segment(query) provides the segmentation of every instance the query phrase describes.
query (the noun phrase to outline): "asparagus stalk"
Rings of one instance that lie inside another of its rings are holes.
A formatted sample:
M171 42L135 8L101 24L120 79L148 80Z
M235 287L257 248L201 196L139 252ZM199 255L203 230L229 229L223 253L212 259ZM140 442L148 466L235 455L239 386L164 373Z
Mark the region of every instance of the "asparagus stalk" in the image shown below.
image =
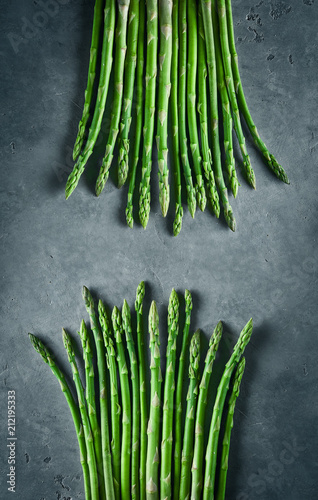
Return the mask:
M161 454L160 490L160 498L163 500L172 498L171 483L173 432L174 399L175 387L175 372L177 339L179 328L179 300L176 292L173 288L169 299L168 312L168 340L166 352L166 371L164 387L164 397L163 412L162 431Z
M171 68L172 46L172 0L159 0L159 45L160 49L159 54L158 102L157 123L157 134L156 138L158 153L159 199L162 213L165 218L168 210L170 198L169 175L167 160L168 158L168 146L167 142L168 126L168 116L169 102L171 87Z
M143 320L143 301L145 293L145 283L142 281L137 288L136 294L135 307L137 318L137 343L139 366L140 401L140 500L145 500L146 496L146 469L147 447L147 423L148 419L147 398L146 388L147 384L146 366L145 357L144 341Z
M138 365L132 331L130 310L126 300L124 300L122 311L123 326L126 338L126 342L130 363L130 367L132 387L132 438L131 477L131 499L139 499L139 462L140 440L140 393L139 378Z
M78 184L80 178L85 168L87 162L92 153L100 131L105 108L109 85L109 81L112 67L112 59L115 19L115 0L106 0L104 12L104 23L103 42L101 58L102 63L100 73L99 84L96 103L91 125L89 131L88 138L84 148L77 160L72 172L69 176L66 184L65 193L66 199L70 196Z
M140 189L139 208L139 217L142 225L145 229L149 221L150 208L150 179L152 164L152 147L154 131L156 88L157 64L158 30L158 2L154 0L147 0L147 49L145 83L146 83L145 96L145 108L143 134L144 140Z
M147 500L159 499L159 476L158 472L159 468L159 442L160 432L161 400L161 395L162 375L160 365L159 318L156 305L153 300L150 309L149 316L150 349L151 359L150 368L151 372L150 391L150 406L148 426L147 432L148 436L147 449L146 474L146 496Z
M233 426L233 419L236 401L239 395L240 387L241 382L244 371L245 365L245 358L243 357L239 363L235 373L235 376L231 393L228 404L228 412L225 425L224 435L222 447L222 453L220 463L220 467L218 487L217 491L216 500L225 500L226 483L228 467L229 450L230 446L231 433Z
M202 156L202 166L206 181L207 193L211 203L213 211L218 219L220 212L219 194L218 196L214 175L212 168L212 157L209 145L208 122L207 99L207 91L206 84L207 74L206 53L204 29L202 14L201 3L198 6L198 110L200 125Z
M217 77L216 72L215 49L211 9L211 0L201 0L202 12L206 45L207 62L208 68L210 107L211 121L212 139L212 154L215 179L219 192L220 197L222 202L225 220L232 231L235 231L235 221L232 209L229 202L227 189L225 185L222 169L219 135L218 113L217 90Z
M100 406L101 434L102 450L106 497L108 499L115 499L112 471L111 452L109 438L108 402L107 399L106 374L106 363L103 339L99 325L98 318L95 312L94 303L92 296L88 288L84 286L83 289L83 297L86 308L90 318L91 328L93 333L96 349L99 384L99 402Z
M133 96L135 76L137 56L138 26L139 28L139 0L131 0L130 4L128 26L126 63L124 77L124 84L123 105L121 113L121 119L119 127L119 134L118 141L119 147L118 170L118 187L122 187L126 181L129 167L129 133L131 122Z
M189 333L191 317L191 313L193 305L191 293L186 288L185 293L185 320L182 338L181 353L180 351L176 391L176 396L175 409L176 407L174 428L175 436L174 461L174 498L179 498L179 492L181 468L182 435L182 415L183 411L182 404L182 396L184 381L184 375L186 363L186 357L189 341Z
M101 443L101 434L100 427L97 416L97 412L95 394L95 374L93 362L93 354L91 349L89 335L84 320L82 320L79 334L81 339L85 369L86 402L88 411L88 415L93 436L94 445L96 456L97 469L99 482L100 494L101 498L105 500L105 488L103 468L103 461Z
M111 398L110 402L111 410L111 432L112 438L111 443L114 490L116 500L120 500L120 472L121 462L120 455L121 437L120 432L121 426L120 422L121 416L121 407L119 401L119 392L117 376L117 368L116 353L112 335L111 328L105 305L99 299L98 308L99 322L101 327L106 351L106 359L110 382L110 394Z
M250 163L249 156L246 149L245 140L241 124L240 116L235 91L231 63L231 57L229 48L228 35L225 4L225 0L217 0L212 0L212 13L217 4L218 11L219 27L220 41L225 78L229 99L233 114L234 127L239 143L243 160L243 171L246 178L250 185L256 190L256 186L255 175Z
M92 500L99 500L99 485L97 468L95 452L92 432L86 406L83 386L78 371L74 350L71 343L71 340L67 332L63 329L62 331L63 335L64 346L67 351L68 359L72 368L73 378L76 390L83 427L87 451L87 459L90 476L91 490Z
M254 142L262 154L268 166L279 179L288 184L289 182L287 175L282 166L278 163L276 159L268 150L265 144L261 139L259 135L247 105L239 71L237 52L236 53L232 11L231 0L226 0L225 5L227 22L229 50L231 55L231 59L234 83L235 90L240 110L243 115L252 136Z
M50 352L44 345L41 340L34 335L29 333L30 340L34 348L41 356L44 361L48 365L59 382L62 391L70 409L73 420L79 447L80 453L80 461L82 466L84 483L85 497L86 500L92 500L92 495L90 481L90 476L87 458L87 450L84 433L83 425L78 407L76 403L63 373L56 364Z
M76 160L82 148L84 140L86 127L89 116L91 104L94 82L95 80L97 59L99 42L100 38L101 26L103 18L103 12L105 0L96 0L94 10L92 34L88 74L87 85L85 92L85 99L82 117L79 124L78 131L73 151L73 160Z
M201 211L205 211L206 201L206 195L201 168L201 160L197 127L196 106L196 91L197 61L198 53L197 46L198 42L197 29L197 6L195 0L189 0L187 4L188 12L188 54L187 77L187 104L188 122L190 142L190 147L192 155L194 172L196 179L196 183L195 187L198 205Z
M114 84L115 90L113 98L111 117L109 136L107 141L105 153L96 183L95 190L97 196L100 195L107 181L109 174L109 170L112 162L114 149L119 129L119 125L122 103L123 91L124 69L127 46L127 42L126 38L127 34L128 8L129 10L130 0L118 0L118 14L115 38L115 53L114 76Z
M232 128L233 124L229 99L228 92L225 82L226 80L224 73L221 48L218 33L219 32L217 13L214 6L212 9L212 20L216 35L215 38L215 54L216 62L217 84L222 105L222 106L224 141L225 159L225 170L228 177L228 182L234 196L236 198L239 184L236 173L233 149L233 145Z
M181 157L187 193L187 202L190 214L194 218L196 207L196 197L188 155L186 121L186 91L187 87L186 82L187 78L187 74L186 70L187 66L187 4L186 0L180 0L179 5L179 38L180 42L179 47L179 102L178 113L179 125L180 147Z
M203 500L208 500L214 497L215 478L217 459L217 453L218 441L220 430L221 419L226 396L229 388L230 379L235 368L239 362L244 352L246 346L250 339L252 333L253 327L252 319L250 319L243 329L237 342L234 348L231 356L225 367L225 369L218 387L217 394L214 406L210 427L208 442L206 449L206 462L204 482Z
M175 237L180 233L182 225L183 210L181 198L181 169L180 158L179 135L178 102L178 88L179 90L178 77L179 33L178 27L179 13L179 0L173 0L172 19L172 50L171 73L171 89L170 108L172 127L172 143L173 163L173 167L175 187L176 204L175 211L175 217L173 225L173 233Z
M129 227L133 228L133 198L135 187L137 166L139 162L139 154L142 135L143 113L143 85L144 63L144 44L145 22L145 2L141 1L139 4L139 16L138 37L137 58L136 81L136 90L135 95L136 103L135 118L136 124L135 135L133 145L133 157L130 172L129 186L127 199L126 214L126 220Z
M192 500L200 498L203 484L203 469L204 447L204 426L209 384L211 377L213 365L220 340L222 335L223 327L221 322L219 322L214 330L209 343L209 348L205 360L205 365L200 383L195 424L195 436L192 467L192 479L191 496Z
M130 499L131 495L131 466L131 402L128 370L123 342L123 328L121 315L119 309L115 306L112 312L112 320L117 348L117 358L122 399L122 429L121 452L121 496L122 500Z
M190 498L191 472L191 467L193 455L195 421L196 407L198 394L199 374L200 348L200 333L197 329L191 340L189 355L190 359L189 370L189 384L187 398L186 417L185 421L183 447L182 454L182 463L181 472L180 491L177 498L181 498L183 499Z

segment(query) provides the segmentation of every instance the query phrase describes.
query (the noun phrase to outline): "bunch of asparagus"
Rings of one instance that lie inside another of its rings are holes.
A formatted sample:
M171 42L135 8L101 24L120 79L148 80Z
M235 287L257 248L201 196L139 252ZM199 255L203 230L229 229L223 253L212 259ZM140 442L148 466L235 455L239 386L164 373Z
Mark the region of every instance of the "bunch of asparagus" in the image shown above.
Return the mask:
M255 189L255 177L246 148L241 120L243 116L255 144L262 154L267 165L279 179L289 184L287 175L260 138L246 103L239 71L234 34L231 0L142 0L96 0L95 5L88 76L84 107L72 156L76 162L66 184L66 199L76 187L103 127L102 123L111 77L113 73L113 92L110 123L105 153L96 183L96 196L100 195L108 178L117 144L118 148L117 170L119 188L129 179L126 218L128 226L133 227L133 204L136 197L135 186L139 181L139 220L145 229L150 215L151 196L150 183L153 158L155 154L159 183L159 197L162 214L166 216L170 200L170 164L173 172L175 200L174 236L180 232L183 218L182 187L184 183L188 208L193 218L197 207L204 211L208 199L215 217L220 216L220 200L227 225L235 231L235 220L228 196L228 187L236 198L239 185L233 150L233 126L240 147L242 172L248 183ZM98 72L99 77L96 100L93 86ZM172 151L171 159L168 153L168 144Z
M97 313L92 296L87 288L83 287L83 296L90 319L91 332L83 320L79 332L85 369L85 382L81 377L71 336L63 328L63 339L73 374L74 388L69 386L64 375L40 339L29 333L33 345L58 379L71 411L77 435L83 472L86 500L139 499L186 499L223 500L225 496L230 441L235 406L245 365L244 350L252 334L252 318L243 328L218 384L213 410L209 416L207 403L211 398L211 383L212 371L223 329L220 321L211 336L202 371L200 367L200 330L190 336L192 301L191 293L186 289L184 299L184 321L181 329L179 296L173 288L168 304L165 367L165 373L162 372L158 313L155 301L151 303L148 319L149 345L148 357L145 347L143 304L145 285L142 281L137 288L134 317L125 299L121 311L115 306L110 316L103 302L99 300ZM218 445L223 436L223 445ZM187 396L184 389L187 385Z

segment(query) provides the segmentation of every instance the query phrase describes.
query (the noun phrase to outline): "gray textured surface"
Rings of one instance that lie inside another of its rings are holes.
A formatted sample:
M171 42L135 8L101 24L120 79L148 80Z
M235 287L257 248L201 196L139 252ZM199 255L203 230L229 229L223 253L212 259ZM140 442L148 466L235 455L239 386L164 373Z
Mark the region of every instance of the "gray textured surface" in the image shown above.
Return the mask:
M157 300L162 315L173 285L181 294L187 286L193 293L195 309L192 328L201 327L207 336L219 319L224 320L227 333L235 337L251 315L255 320L255 333L247 352L247 366L237 410L231 451L228 496L232 500L311 500L317 496L318 477L317 438L318 387L317 340L317 204L316 199L318 135L318 67L318 0L262 1L240 0L233 2L237 47L244 86L251 111L263 139L287 170L292 185L286 187L269 173L248 139L248 145L257 180L257 192L252 191L243 180L233 207L237 222L235 235L207 212L198 214L193 222L186 210L181 234L176 239L171 236L172 209L165 221L161 216L159 206L155 198L147 231L136 225L132 231L124 223L126 189L118 191L111 179L99 200L92 193L97 171L93 160L71 199L64 201L65 174L71 168L70 155L80 116L86 77L93 2L64 0L54 17L40 17L44 7L38 1L0 0L1 111L1 268L0 405L1 409L0 458L0 498L12 498L6 486L7 462L6 421L7 389L15 390L17 407L16 498L27 500L84 499L76 438L68 409L55 379L30 346L27 332L31 331L45 339L63 365L67 366L61 335L62 325L75 333L81 318L86 316L81 296L82 284L86 285L111 305L120 303L124 296L132 306L136 287L141 278L146 280L149 295ZM26 25L35 19L44 25L33 32Z

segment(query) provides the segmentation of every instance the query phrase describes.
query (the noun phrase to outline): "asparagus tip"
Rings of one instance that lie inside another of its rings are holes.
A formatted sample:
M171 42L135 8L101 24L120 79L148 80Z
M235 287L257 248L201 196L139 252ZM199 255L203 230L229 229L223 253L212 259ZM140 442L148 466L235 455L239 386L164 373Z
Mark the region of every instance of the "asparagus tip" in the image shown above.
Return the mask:
M121 317L120 312L117 306L114 306L112 312L112 319L113 323L118 324L116 325L120 324Z
M128 205L126 209L126 219L127 225L131 228L133 228L133 209L132 205Z
M194 188L192 188L188 187L187 190L188 191L187 196L187 202L190 214L193 219L195 217L196 207L196 199L195 192Z
M82 294L85 304L86 308L87 308L91 307L92 303L92 297L90 292L88 288L84 285L82 290Z
M72 171L69 176L66 183L65 190L65 196L67 200L77 186L84 167L80 157L75 164Z
M149 219L149 214L140 214L140 221L143 228L144 229L146 229Z
M284 169L277 161L275 157L271 154L270 155L270 160L268 160L268 164L277 177L279 179L283 181L284 183L289 184L290 184L290 182L286 173Z
M187 289L185 289L184 298L185 298L185 302L186 314L189 315L192 309L193 305L191 292Z
M223 325L222 321L219 321L216 326L213 332L209 342L210 347L213 346L218 346L220 340L223 332Z
M198 378L199 372L200 350L200 331L198 328L193 335L191 341L189 351L189 374L190 378Z
M236 222L232 211L230 209L226 214L225 212L225 217L227 224L232 231L235 232L236 228Z
M80 327L80 331L78 332L81 339L85 339L87 335L87 330L86 325L84 319L82 319L81 322Z
M72 193L74 189L72 186L67 183L66 185L65 192L65 199L67 200L70 196Z
M145 282L143 281L141 281L138 286L136 291L135 310L140 313L142 313L142 304L145 293Z
M50 357L49 352L40 339L34 335L30 333L28 334L31 342L34 348L41 356L45 363L49 363L49 359Z
M160 202L161 210L163 217L166 217L168 211L170 200L169 186L163 186L160 195Z
M103 190L108 179L109 173L108 169L105 173L100 173L97 179L95 186L95 193L97 197L101 194ZM101 168L101 169L101 171L104 167L104 162Z
M126 300L127 299L124 299L122 309L122 314L123 318L127 318L127 320L130 316L130 309L128 304Z
M182 208L181 204L177 203L176 205L175 220L174 218L173 229L173 235L176 236L180 233L182 226L183 210L183 206Z
M105 306L101 299L99 299L98 304L98 313L100 321L101 322L103 322L105 319L106 315Z
M199 186L197 185L196 187L197 203L201 211L204 212L205 210L207 201L206 194L204 186Z
M251 317L250 319L245 326L241 332L239 339L237 344L238 348L239 355L242 355L243 352L251 337L253 330L253 320Z
M169 300L168 308L168 312L172 313L179 305L179 300L178 295L175 289L173 287L172 289Z
M159 318L158 312L157 309L156 302L153 300L150 307L149 314L149 322L150 342L151 342L154 337L154 336L158 334Z
M238 190L239 185L240 185L236 176L232 176L230 183L232 193L233 193L234 198L238 197L237 196Z

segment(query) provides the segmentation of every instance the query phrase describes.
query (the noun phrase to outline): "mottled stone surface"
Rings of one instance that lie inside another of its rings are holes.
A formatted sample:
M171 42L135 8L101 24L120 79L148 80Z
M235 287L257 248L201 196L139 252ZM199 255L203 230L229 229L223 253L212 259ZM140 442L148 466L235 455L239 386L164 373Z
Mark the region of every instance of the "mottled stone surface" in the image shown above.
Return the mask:
M16 391L16 498L26 500L84 499L82 478L74 429L65 400L53 375L32 349L27 334L32 331L43 338L71 377L61 337L61 326L67 328L75 337L81 318L88 319L80 292L84 284L110 305L120 305L123 298L133 307L136 286L143 278L147 284L147 308L152 297L157 301L163 326L170 292L173 286L181 295L186 287L192 291L194 300L193 329L200 327L207 338L218 320L224 320L226 337L221 347L221 361L228 356L228 338L232 342L248 319L253 316L256 330L246 353L247 366L237 407L230 458L227 498L231 500L311 500L316 497L318 484L317 321L317 237L318 67L318 0L257 1L241 0L233 2L235 33L243 84L252 114L263 139L285 168L291 181L290 186L282 185L266 168L247 134L247 144L257 179L257 191L251 191L239 172L241 186L236 200L230 199L238 225L234 235L226 226L223 219L217 220L207 211L191 219L186 207L181 235L174 239L171 232L174 210L171 205L167 218L162 218L157 197L157 172L154 164L152 210L146 232L136 223L133 231L126 226L124 212L128 187L117 190L114 169L102 195L97 200L93 191L103 150L100 144L76 190L66 203L64 196L65 180L72 166L71 152L83 103L94 1L55 0L49 15L44 12L49 0L1 0L0 46L1 68L0 114L1 118L0 150L1 166L1 254L0 417L0 498L14 498L7 490L7 390Z

